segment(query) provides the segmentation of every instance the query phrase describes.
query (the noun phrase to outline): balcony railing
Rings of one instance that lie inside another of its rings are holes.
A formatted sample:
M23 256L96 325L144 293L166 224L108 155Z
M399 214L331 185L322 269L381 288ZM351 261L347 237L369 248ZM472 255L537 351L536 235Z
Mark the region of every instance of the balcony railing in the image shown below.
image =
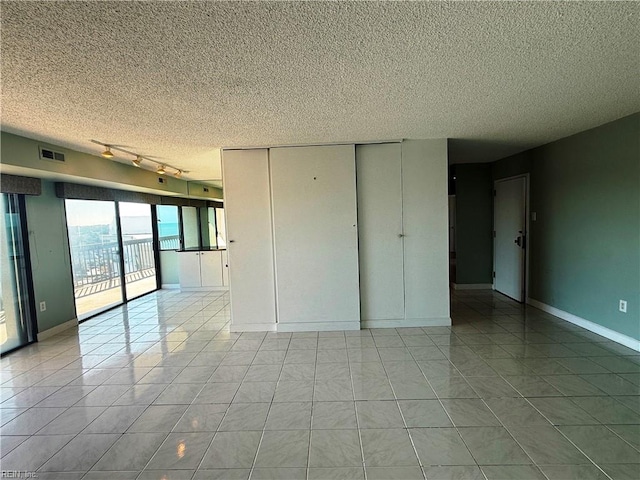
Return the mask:
M117 241L108 243L88 245L72 248L72 262L74 278L74 283L76 287L120 278L120 260L118 252L119 248ZM127 240L123 241L125 275L155 268L155 263L152 238L147 239Z
M167 236L160 238L159 242L160 244L160 250L176 250L180 248L180 238L178 234L173 236Z

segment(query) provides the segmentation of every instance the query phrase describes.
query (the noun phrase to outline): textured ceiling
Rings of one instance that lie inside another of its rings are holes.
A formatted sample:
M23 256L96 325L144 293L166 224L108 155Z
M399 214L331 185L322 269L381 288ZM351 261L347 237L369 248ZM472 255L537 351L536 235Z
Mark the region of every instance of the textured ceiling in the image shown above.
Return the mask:
M638 2L478 2L408 2L191 3L185 2L2 2L2 129L92 153L101 151L90 139L114 144L191 171L187 178L219 179L218 147L346 142L407 138L453 137L452 155L457 162L493 160L640 111L640 35Z

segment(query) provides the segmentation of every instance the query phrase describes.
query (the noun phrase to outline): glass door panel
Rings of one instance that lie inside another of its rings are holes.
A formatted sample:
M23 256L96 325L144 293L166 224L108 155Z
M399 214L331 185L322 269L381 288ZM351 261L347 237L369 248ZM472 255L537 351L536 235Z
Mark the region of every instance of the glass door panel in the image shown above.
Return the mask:
M23 237L22 223L24 219L21 215L21 205L18 195L10 194L2 194L0 202L1 215L0 226L0 353L4 353L33 341L31 301L29 297L27 261L26 252L27 246Z
M197 208L188 206L182 206L182 227L184 242L184 249L193 248L200 248L199 222Z
M224 208L215 208L215 218L217 234L217 247L221 249L226 248L226 229Z
M156 270L153 241L151 206L147 204L119 202L119 208L124 264L126 298L129 300L157 289Z
M120 254L116 218L115 202L80 200L65 200L75 297L77 315L79 321L123 302L120 261Z

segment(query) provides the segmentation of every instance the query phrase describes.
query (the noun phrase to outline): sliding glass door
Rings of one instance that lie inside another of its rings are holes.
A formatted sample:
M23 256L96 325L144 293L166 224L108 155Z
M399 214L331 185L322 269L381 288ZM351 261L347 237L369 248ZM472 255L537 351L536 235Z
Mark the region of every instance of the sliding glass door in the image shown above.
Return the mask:
M28 265L28 250L27 239L23 234L26 230L24 226L24 199L16 194L2 194L0 202L1 217L0 222L0 353L4 353L31 342L34 334L32 327L33 321L32 300L30 296Z
M75 293L76 311L79 321L123 302L121 275L120 249L116 217L116 207L114 202L81 200L66 200L65 204Z
M74 284L77 319L82 320L129 300L157 289L157 275L153 236L153 223L151 205L136 203L66 199L65 204Z
M123 252L126 296L129 300L157 289L156 270L153 238L151 205L146 204L118 202Z

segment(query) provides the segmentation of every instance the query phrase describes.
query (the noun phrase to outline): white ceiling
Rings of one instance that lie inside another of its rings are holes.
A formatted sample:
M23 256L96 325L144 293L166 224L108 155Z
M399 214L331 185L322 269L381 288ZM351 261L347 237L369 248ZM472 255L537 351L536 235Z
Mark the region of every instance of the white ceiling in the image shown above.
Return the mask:
M89 139L114 144L190 171L186 178L203 180L220 178L219 147L347 142L407 138L453 138L451 153L456 163L493 160L640 111L640 2L478 2L349 3L345 2L250 3L182 2L2 2L2 130L97 154L102 150Z

